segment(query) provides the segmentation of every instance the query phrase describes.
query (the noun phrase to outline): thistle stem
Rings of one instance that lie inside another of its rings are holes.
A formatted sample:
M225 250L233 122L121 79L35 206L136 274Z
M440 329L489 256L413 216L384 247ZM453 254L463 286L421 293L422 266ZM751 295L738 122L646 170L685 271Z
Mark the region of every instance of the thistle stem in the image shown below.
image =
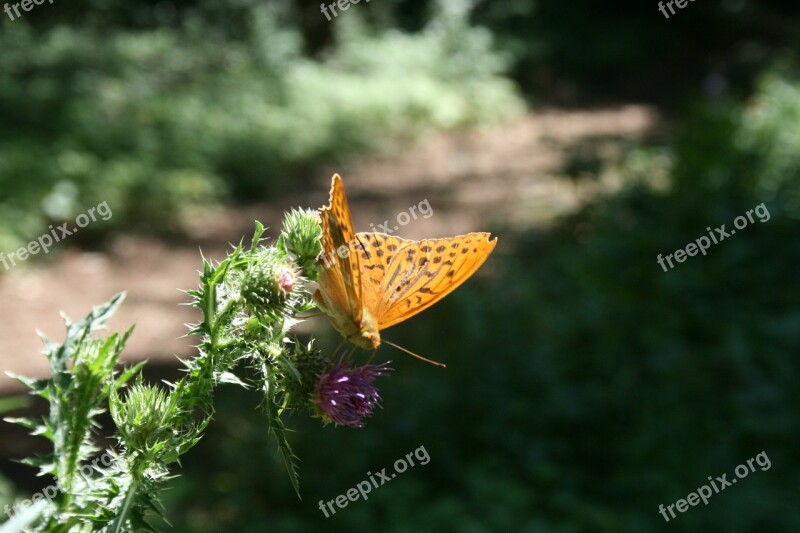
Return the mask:
M111 525L111 531L114 533L119 533L125 530L125 525L127 522L128 516L127 516L135 500L138 489L138 483L135 477L132 477L131 482L127 488L124 500L119 513Z

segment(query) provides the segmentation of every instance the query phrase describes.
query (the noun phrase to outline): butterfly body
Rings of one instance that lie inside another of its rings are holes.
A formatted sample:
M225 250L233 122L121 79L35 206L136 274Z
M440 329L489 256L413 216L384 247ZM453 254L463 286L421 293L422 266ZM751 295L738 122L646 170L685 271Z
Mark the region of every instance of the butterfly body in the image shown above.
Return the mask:
M352 343L361 348L369 350L376 350L380 345L380 337L377 320L365 309L362 313L362 317L357 321L346 313L342 313L336 305L325 301L325 293L321 290L317 290L314 295L314 300L318 307L329 319L334 326L343 336L347 341Z
M497 239L489 240L489 233L475 233L444 239L408 240L382 233L354 233L341 177L334 175L329 204L320 210L323 252L317 262L319 274L319 288L313 296L316 304L346 340L364 349L375 350L381 345L380 332L419 313L437 302L464 282L482 265L494 248Z

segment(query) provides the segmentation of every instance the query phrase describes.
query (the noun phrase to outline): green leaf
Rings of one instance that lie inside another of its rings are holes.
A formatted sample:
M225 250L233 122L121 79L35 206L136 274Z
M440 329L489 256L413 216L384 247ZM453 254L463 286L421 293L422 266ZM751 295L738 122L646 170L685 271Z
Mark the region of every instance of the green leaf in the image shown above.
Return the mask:
M242 381L239 377L234 374L230 372L221 372L217 377L217 381L220 383L233 384L238 385L248 390L249 385Z
M255 251L259 246L262 240L262 238L265 228L261 222L257 221L255 223L256 227L252 241L251 246L251 253Z
M37 430L44 425L44 421L28 418L18 418L8 417L3 420L6 422L19 425L31 430Z
M298 458L293 452L288 441L286 428L280 416L280 408L276 400L277 390L273 373L269 371L269 368L265 363L264 368L267 374L265 377L268 381L265 401L270 430L276 439L289 475L290 481L298 497L302 500L299 485L299 479L296 462Z
M132 378L137 376L146 363L146 361L143 361L136 364L132 367L126 369L119 375L115 381L114 388L118 390L122 387Z
M31 402L30 398L27 396L14 396L12 397L0 399L0 413L3 413L25 408L30 406ZM44 386L46 387L47 380L31 380L37 382L44 381ZM38 394L36 391L31 394ZM16 377L10 374L10 377ZM29 387L33 389L35 387Z
M13 379L21 383L31 390L31 394L38 395L46 394L47 387L50 381L47 379L35 379L20 375L10 372L6 372L7 375ZM0 412L2 412L1 408Z

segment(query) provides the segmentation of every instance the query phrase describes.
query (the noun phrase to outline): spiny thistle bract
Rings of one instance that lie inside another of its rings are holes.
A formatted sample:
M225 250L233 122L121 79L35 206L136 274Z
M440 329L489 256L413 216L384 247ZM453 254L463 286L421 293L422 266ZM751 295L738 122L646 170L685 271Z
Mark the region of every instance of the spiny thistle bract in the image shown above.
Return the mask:
M315 348L313 341L303 343L289 333L301 319L297 316L315 306L305 283L317 277L316 260L321 251L319 218L314 210L295 210L287 215L279 240L273 246L262 246L264 227L258 222L250 247L237 246L218 264L204 260L198 289L188 291L192 305L202 312L202 321L189 326L189 333L199 335L198 356L183 362L185 376L166 387L145 383L140 373L143 363L127 369L119 369L119 356L131 332L102 339L91 335L111 317L125 298L122 294L92 311L84 320L74 324L68 321L65 343L55 344L44 338L52 378L44 380L16 378L50 403L49 414L41 420L26 419L13 420L53 442L53 454L27 462L54 477L64 492L15 515L8 526L17 530L46 531L154 531L153 524L164 518L158 497L163 481L174 475L179 458L197 444L214 414L213 395L217 385L230 384L260 391L269 427L285 460L292 485L299 494L297 471L282 416L289 410L303 411L338 425L361 427L380 400L373 379L389 372L385 365L358 366ZM116 427L117 448L104 453L103 458L114 457L110 465L97 466L97 417L108 408ZM241 371L244 365L255 370L255 374Z

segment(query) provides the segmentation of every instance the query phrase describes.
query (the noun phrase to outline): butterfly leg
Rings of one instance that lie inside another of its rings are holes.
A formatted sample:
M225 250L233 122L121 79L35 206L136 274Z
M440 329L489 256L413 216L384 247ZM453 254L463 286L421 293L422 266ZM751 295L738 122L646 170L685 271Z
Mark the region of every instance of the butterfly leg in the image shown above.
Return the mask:
M350 350L345 353L343 353L343 355L340 360L340 362L350 359L351 354L352 355L356 348L356 346L353 346Z
M336 355L341 349L345 344L348 341L344 338L335 349L332 353L331 359L335 359Z

